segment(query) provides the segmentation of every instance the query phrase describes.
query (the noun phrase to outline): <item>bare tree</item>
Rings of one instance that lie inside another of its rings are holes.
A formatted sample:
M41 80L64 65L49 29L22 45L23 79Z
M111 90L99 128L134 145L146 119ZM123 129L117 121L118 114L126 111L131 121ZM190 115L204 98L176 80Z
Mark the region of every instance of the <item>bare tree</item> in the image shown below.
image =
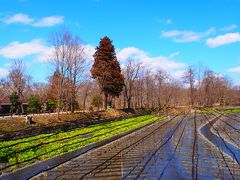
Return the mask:
M62 30L52 33L51 41L54 47L54 53L52 58L56 71L59 75L57 86L58 86L57 91L58 101L57 105L58 113L59 118L60 106L63 101L63 97L65 98L66 112L68 109L68 104L70 104L70 108L71 112L74 112L75 108L77 88L78 88L78 84L82 81L84 77L87 64L86 63L86 56L84 53L84 47L81 43L79 37L73 36L70 32L65 29L60 29ZM65 85L65 91L63 90Z
M135 91L134 95L135 94L137 101L137 106L135 107L142 108L144 107L144 85L145 69L143 68L142 67L139 73L139 75L137 79L136 85L137 87L136 86L134 93Z
M43 83L33 83L31 88L32 92L32 94L37 95L39 97L40 97L41 102L46 102L47 100L48 87L47 84Z
M157 97L157 102L159 110L162 109L163 105L163 100L165 95L164 94L164 90L166 86L166 81L168 78L166 73L160 70L155 74L155 78L157 89L156 95Z
M215 99L215 103L217 103L221 106L223 106L227 104L227 97L228 93L231 88L231 84L229 79L225 77L220 77L222 76L218 77L217 75L215 82L215 90L216 94Z
M20 111L21 108L21 113L24 113L23 102L24 99L23 92L27 85L27 82L29 82L30 76L25 75L24 63L20 60L15 60L12 64L11 69L8 76L9 82L12 89L12 91L16 92L20 99L20 108L18 108L18 114Z
M1 78L3 79L0 79L0 97L3 97L7 95L11 90L10 86L9 85L9 84L5 78Z
M192 66L188 66L187 71L186 69L185 74L183 78L184 78L184 82L189 85L189 90L190 102L190 106L193 107L194 103L194 91L195 75L195 70Z
M83 109L86 110L87 109L86 106L87 102L87 98L88 98L91 92L92 87L92 83L89 79L89 81L85 81L85 82L82 87L83 99L82 98L83 104Z
M134 59L130 58L127 61L127 63L123 71L125 79L124 95L124 109L126 104L125 102L127 102L127 107L128 109L132 107L131 102L133 94L134 83L135 81L138 77L141 66L141 64L140 63L136 63Z
M214 93L215 93L214 89L214 85L215 77L214 72L208 69L206 69L204 73L204 76L202 82L201 88L203 92L204 96L203 95L204 101L203 99L204 105L209 107L213 106L214 102Z

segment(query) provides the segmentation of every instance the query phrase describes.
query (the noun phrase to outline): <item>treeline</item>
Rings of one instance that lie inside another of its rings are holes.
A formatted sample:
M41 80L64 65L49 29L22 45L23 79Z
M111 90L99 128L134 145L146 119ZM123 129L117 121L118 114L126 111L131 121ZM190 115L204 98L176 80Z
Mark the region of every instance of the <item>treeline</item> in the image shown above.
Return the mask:
M53 47L53 55L49 58L50 64L54 70L48 79L48 83L40 83L32 82L31 78L27 73L24 63L20 60L15 60L12 64L11 69L7 78L1 80L0 85L0 97L8 97L11 103L11 113L24 113L23 103L28 103L28 112L53 112L68 111L74 112L76 110L94 110L107 109L112 107L121 108L153 108L164 109L175 106L196 106L205 107L235 105L240 105L240 88L232 85L231 80L208 69L201 66L191 66L187 67L182 78L176 80L168 73L160 69L154 71L142 65L138 59L128 58L125 63L121 67L117 59L114 47L111 40L107 37L102 38L93 57L94 62L87 58L84 50L84 46L79 37L74 35L65 29L52 33L50 41Z

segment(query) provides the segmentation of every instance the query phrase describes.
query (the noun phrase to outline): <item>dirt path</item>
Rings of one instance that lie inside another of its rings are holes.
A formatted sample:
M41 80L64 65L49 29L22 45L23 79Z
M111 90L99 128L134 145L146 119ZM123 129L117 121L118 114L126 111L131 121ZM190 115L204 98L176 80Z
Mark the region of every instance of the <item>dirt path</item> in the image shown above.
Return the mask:
M224 153L222 144L215 145L207 140L205 136L200 135L198 130L202 125L207 123L210 118L202 115L196 115L194 116L178 116L166 122L159 122L149 127L143 129L97 149L72 160L53 169L42 173L31 179L120 179L240 179L240 166L234 159ZM237 154L239 156L239 148Z

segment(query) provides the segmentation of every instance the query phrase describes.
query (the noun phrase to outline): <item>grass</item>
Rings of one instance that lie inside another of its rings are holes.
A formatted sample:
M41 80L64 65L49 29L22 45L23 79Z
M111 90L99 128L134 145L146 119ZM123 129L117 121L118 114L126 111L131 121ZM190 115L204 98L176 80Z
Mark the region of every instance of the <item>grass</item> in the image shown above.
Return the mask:
M206 108L200 113L205 114L216 114L214 113L221 114L227 114L236 113L240 113L240 109L231 109L219 110L212 108Z
M236 113L240 113L240 109L233 109L231 110L227 110L219 111L219 113L227 114Z
M103 123L82 128L75 129L67 132L63 132L44 134L39 135L21 139L8 141L0 142L0 168L0 172L9 169L6 171L13 170L28 165L37 161L46 159L77 148L86 146L91 143L116 135L123 132L135 129L155 121L164 119L150 115L146 115L134 118L130 118L119 121L109 122ZM10 166L7 169L6 166Z

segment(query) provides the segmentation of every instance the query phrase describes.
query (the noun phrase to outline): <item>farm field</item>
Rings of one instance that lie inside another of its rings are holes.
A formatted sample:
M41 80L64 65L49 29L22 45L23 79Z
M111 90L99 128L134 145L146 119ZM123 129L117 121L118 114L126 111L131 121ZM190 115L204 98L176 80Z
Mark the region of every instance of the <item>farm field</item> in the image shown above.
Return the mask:
M144 128L138 131L92 151L71 160L57 167L33 177L32 179L68 179L72 178L77 179L240 179L240 167L239 162L240 152L239 148L240 142L239 129L240 125L239 114L223 115L217 115L180 115L174 116L165 121L158 121L152 125ZM229 123L223 123L224 120ZM230 137L227 138L227 132ZM233 143L230 138L234 139Z
M132 130L153 122L163 119L163 117L158 117L150 115L147 115L134 118L130 118L119 121L107 122L76 129L69 131L65 132L44 134L16 140L6 141L0 142L0 174L12 171L31 164L37 161L40 161L59 154L70 151L77 148L85 146L89 144L127 131Z

